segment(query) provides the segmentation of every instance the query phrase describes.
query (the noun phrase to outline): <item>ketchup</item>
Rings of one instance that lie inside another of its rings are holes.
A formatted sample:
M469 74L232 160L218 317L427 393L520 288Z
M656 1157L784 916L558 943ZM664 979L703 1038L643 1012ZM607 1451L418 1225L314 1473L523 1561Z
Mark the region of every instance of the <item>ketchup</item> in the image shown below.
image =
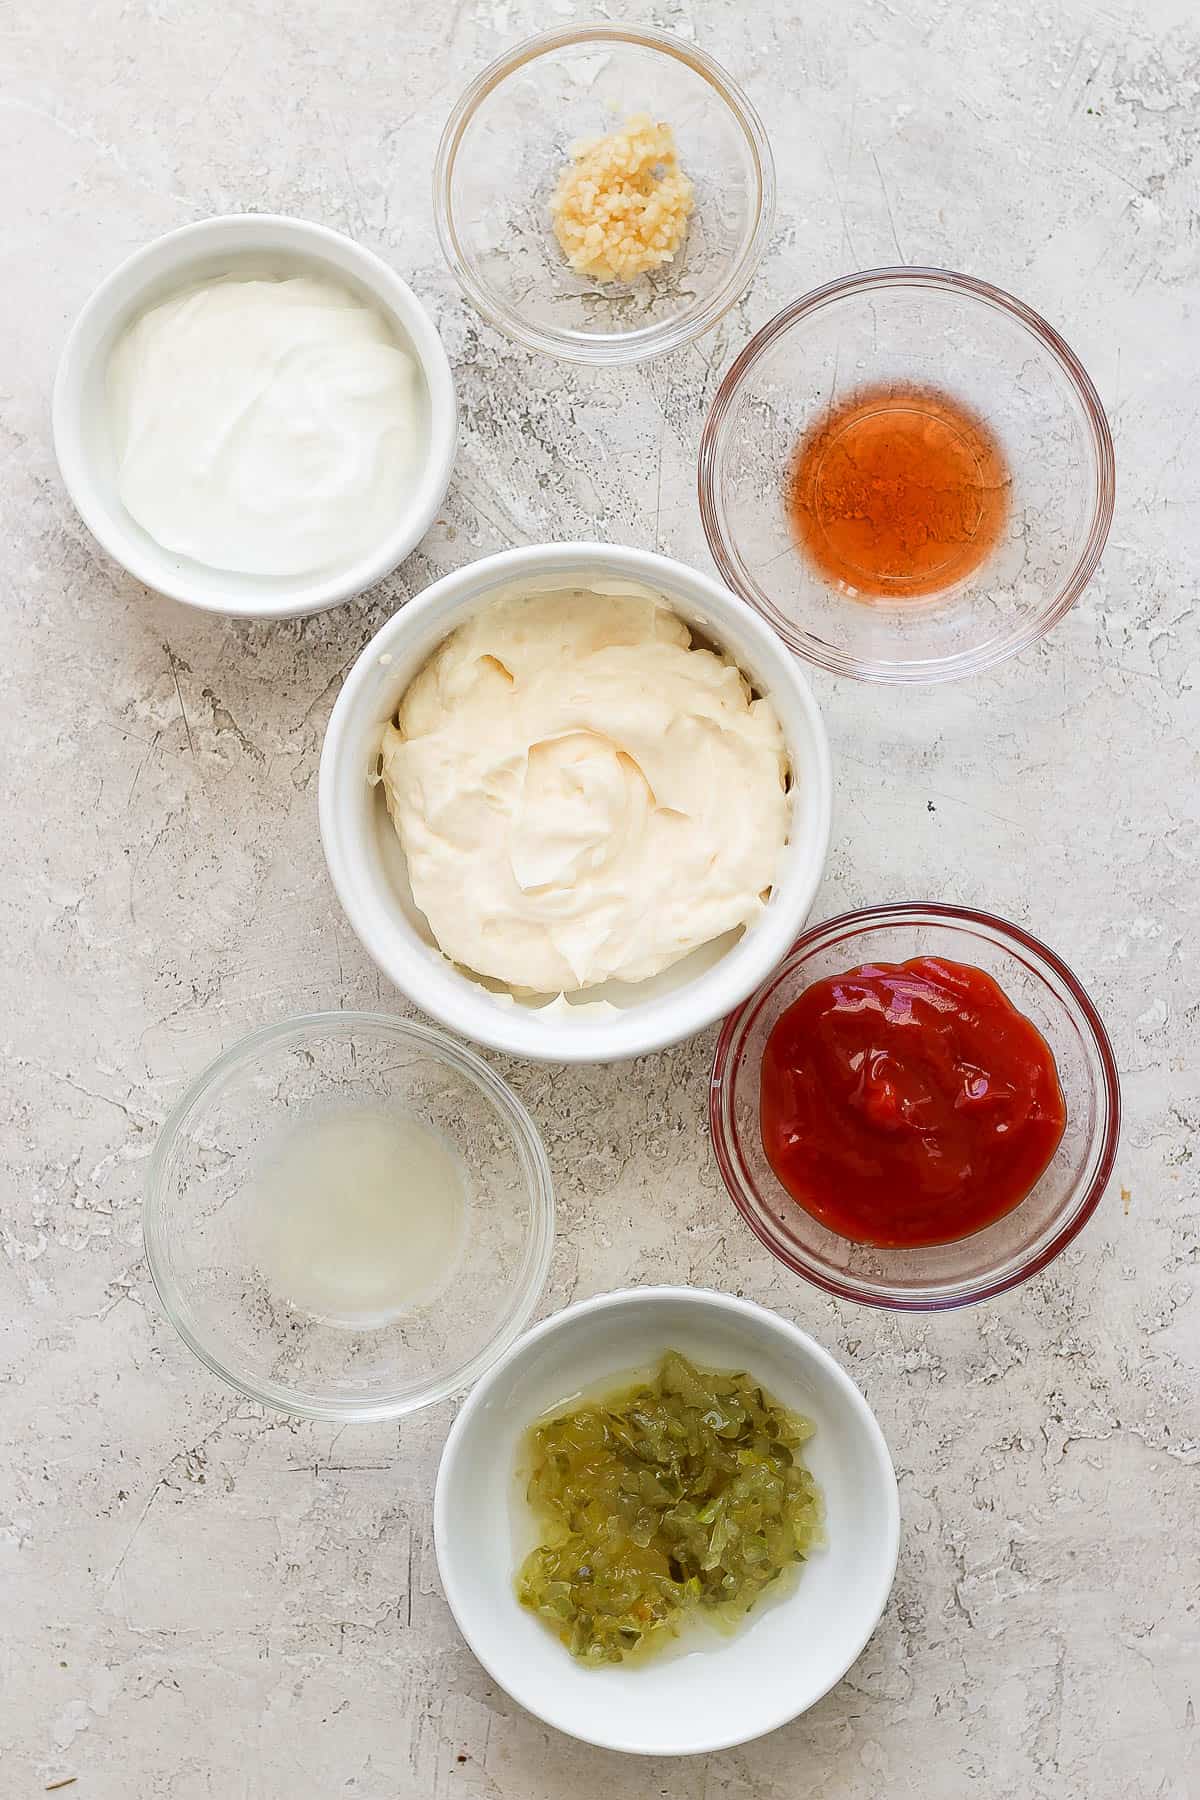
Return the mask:
M1065 1107L1052 1053L1034 1024L1016 1009L991 977L976 967L920 956L900 964L869 964L814 983L778 1018L765 1047L761 1076L761 1131L766 1158L789 1195L824 1225L848 1240L880 1246L920 1246L953 1241L988 1226L1023 1201L1048 1166L1064 1131Z

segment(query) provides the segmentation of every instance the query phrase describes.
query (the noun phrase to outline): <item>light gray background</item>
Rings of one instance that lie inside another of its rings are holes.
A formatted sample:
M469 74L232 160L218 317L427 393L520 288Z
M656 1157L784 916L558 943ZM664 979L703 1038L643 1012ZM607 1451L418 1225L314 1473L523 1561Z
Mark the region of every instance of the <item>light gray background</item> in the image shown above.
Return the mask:
M1200 427L1200 30L1190 1L838 0L611 9L696 37L737 75L762 111L779 163L780 207L773 249L742 307L700 345L636 373L586 374L520 354L470 313L441 265L432 230L428 178L439 127L467 75L529 31L586 14L573 0L254 0L6 0L0 87L0 402L3 1033L8 1182L0 1211L0 1793L22 1800L71 1775L77 1800L395 1800L877 1800L1119 1800L1200 1795L1197 1662L1198 1006ZM321 731L344 671L382 618L436 575L506 544L590 534L663 549L710 568L693 497L697 434L715 382L737 348L786 299L837 273L901 258L959 267L1009 287L1060 326L1096 379L1117 433L1119 509L1099 579L1052 639L990 677L914 695L817 678L837 764L837 825L817 915L885 897L943 897L986 904L1045 935L1078 969L1109 1020L1128 1112L1117 1177L1095 1222L1052 1272L1007 1299L953 1318L898 1320L833 1304L776 1269L737 1221L715 1174L703 1117L710 1037L629 1068L576 1072L506 1067L545 1131L562 1201L548 1309L629 1280L681 1279L744 1290L801 1322L845 1360L880 1414L900 1473L905 1528L897 1584L880 1632L845 1682L806 1717L759 1744L697 1762L644 1764L586 1749L545 1730L496 1691L458 1639L437 1586L428 1504L450 1406L398 1427L336 1430L264 1416L196 1366L162 1317L141 1259L140 1187L156 1128L188 1077L251 1024L319 1005L398 1005L346 930L324 875L314 810ZM305 623L257 628L194 616L141 590L99 554L62 493L49 442L48 391L67 325L97 280L147 238L202 215L257 207L302 214L348 231L392 261L433 309L458 370L464 439L448 503L421 551L369 599Z

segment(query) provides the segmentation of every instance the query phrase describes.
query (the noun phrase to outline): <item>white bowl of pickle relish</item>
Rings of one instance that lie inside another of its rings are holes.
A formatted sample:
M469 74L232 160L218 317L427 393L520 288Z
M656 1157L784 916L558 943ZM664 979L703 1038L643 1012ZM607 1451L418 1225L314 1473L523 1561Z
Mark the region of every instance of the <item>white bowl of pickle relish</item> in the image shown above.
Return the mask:
M715 1752L764 1735L807 1710L843 1677L864 1649L885 1608L895 1573L899 1535L898 1487L884 1435L861 1392L833 1357L797 1326L753 1302L706 1290L660 1286L622 1290L572 1306L529 1331L481 1378L455 1420L443 1452L434 1502L435 1543L444 1592L462 1635L484 1668L520 1705L556 1729L603 1748L652 1757ZM516 1574L540 1532L526 1500L525 1434L536 1420L609 1395L645 1375L671 1349L704 1370L745 1371L771 1400L813 1426L801 1452L822 1498L823 1540L796 1569L768 1588L731 1632L696 1619L653 1655L598 1666L573 1655L550 1627L518 1598Z

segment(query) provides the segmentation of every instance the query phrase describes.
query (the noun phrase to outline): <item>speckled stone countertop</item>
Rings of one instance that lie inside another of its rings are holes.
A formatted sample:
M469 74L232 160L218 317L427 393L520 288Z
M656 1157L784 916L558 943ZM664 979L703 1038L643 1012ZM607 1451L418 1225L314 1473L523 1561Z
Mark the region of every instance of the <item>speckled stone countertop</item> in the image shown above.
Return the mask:
M439 260L427 179L440 123L469 72L529 31L584 15L576 1L254 0L10 0L0 15L0 437L5 1145L0 1262L0 1794L25 1800L72 1776L71 1800L591 1800L962 1800L1180 1800L1200 1794L1199 1304L1200 526L1200 29L1191 0L809 0L610 8L698 38L741 78L765 117L781 175L775 244L743 305L700 345L636 372L592 374L524 356L470 313ZM1078 969L1106 1015L1122 1068L1127 1118L1116 1179L1089 1229L1051 1271L1005 1300L950 1318L885 1318L828 1301L775 1267L733 1216L709 1152L703 1113L711 1037L619 1070L504 1069L542 1124L560 1192L561 1227L545 1309L631 1280L680 1279L744 1290L802 1323L845 1360L877 1410L899 1466L904 1525L898 1581L881 1629L847 1679L808 1715L760 1743L694 1762L645 1763L587 1749L546 1730L497 1691L459 1640L437 1587L429 1495L450 1406L394 1427L335 1429L268 1416L210 1379L165 1323L141 1257L140 1188L156 1128L188 1077L252 1024L316 1005L396 1005L346 928L324 874L314 810L321 732L344 671L382 618L436 575L509 543L599 534L710 566L694 502L694 458L704 409L729 358L784 300L837 273L900 259L960 267L1014 290L1060 327L1097 380L1118 441L1118 512L1099 578L1052 637L996 674L921 694L819 678L838 782L835 842L815 916L883 897L980 901L1047 937ZM261 208L302 214L348 231L394 263L434 311L457 369L465 431L444 513L417 555L368 599L306 622L259 628L193 615L142 590L101 555L65 499L50 448L48 392L67 325L99 277L147 238L205 214Z

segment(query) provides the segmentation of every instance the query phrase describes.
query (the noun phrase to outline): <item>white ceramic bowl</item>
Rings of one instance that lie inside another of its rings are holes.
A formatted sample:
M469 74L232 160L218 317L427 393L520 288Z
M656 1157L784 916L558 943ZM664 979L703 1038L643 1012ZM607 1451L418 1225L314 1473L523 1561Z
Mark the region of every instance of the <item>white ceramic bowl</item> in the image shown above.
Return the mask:
M866 1401L838 1362L789 1321L751 1302L694 1288L626 1289L567 1309L529 1331L478 1382L453 1424L441 1459L434 1508L435 1543L444 1592L459 1628L482 1665L521 1705L557 1729L604 1748L657 1756L713 1752L769 1732L812 1706L847 1672L866 1644L885 1607L895 1572L899 1533L898 1487L884 1437ZM635 1667L582 1667L514 1596L514 1564L527 1522L514 1473L518 1439L539 1413L568 1401L582 1389L654 1362L667 1348L677 1348L697 1362L752 1371L775 1398L813 1420L817 1430L803 1452L824 1496L827 1544L813 1553L784 1595L763 1599L737 1634L692 1636L698 1647Z
M248 214L211 218L173 231L134 253L101 283L77 317L60 359L53 396L53 433L60 472L77 510L102 547L140 581L164 594L198 608L244 617L275 618L313 614L349 599L383 578L410 552L431 525L447 489L457 440L457 400L447 356L431 319L412 291L382 260L344 236L317 224L285 216ZM383 314L421 369L427 452L424 467L385 538L341 567L311 576L272 578L220 571L165 550L128 514L118 495L106 395L106 366L115 341L134 317L187 284L242 269L255 274L322 273L357 292Z
M828 847L832 787L828 745L818 708L800 665L753 610L714 580L668 558L633 549L583 543L520 548L486 558L443 578L396 613L363 651L342 688L327 729L320 768L320 826L329 870L343 908L358 937L383 972L425 1012L472 1040L509 1053L548 1061L604 1063L651 1052L706 1028L742 1002L786 953L807 917L820 880ZM616 1014L574 1016L563 1007L547 1013L495 993L448 961L439 951L408 887L405 861L380 788L370 786L382 730L414 676L452 629L502 591L525 582L569 586L604 580L638 582L660 593L692 628L728 652L777 711L794 771L790 833L772 896L761 919L735 942L704 947L653 980L636 985L608 984L581 997L612 1000Z

